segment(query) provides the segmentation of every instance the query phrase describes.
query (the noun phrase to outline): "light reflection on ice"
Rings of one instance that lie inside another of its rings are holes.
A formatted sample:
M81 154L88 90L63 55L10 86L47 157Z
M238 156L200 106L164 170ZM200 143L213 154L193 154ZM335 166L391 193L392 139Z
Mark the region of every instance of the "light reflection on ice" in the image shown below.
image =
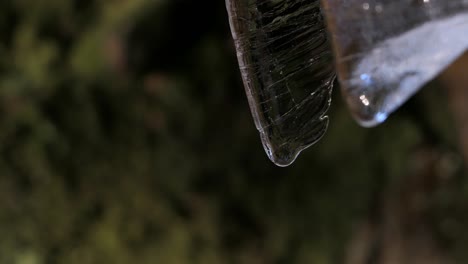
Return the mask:
M330 94L335 74L332 58L332 48L327 38L332 35L336 66L344 98L357 121L364 126L372 126L384 122L388 116L429 81L435 77L468 48L468 0L246 0L226 0L229 18L245 88L252 114L266 152L271 160L279 166L286 166L292 163L301 151L317 142L324 135L328 122L326 112L330 104ZM325 28L322 9L327 19L328 33Z

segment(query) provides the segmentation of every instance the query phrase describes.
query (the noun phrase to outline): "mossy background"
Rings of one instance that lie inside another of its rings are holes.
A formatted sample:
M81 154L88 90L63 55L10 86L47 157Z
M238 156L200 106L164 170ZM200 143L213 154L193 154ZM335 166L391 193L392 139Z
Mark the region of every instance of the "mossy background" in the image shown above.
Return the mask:
M354 123L344 107L339 92L335 91L329 131L322 141L302 154L290 168L277 168L266 158L252 120L240 78L223 1L155 0L7 0L0 3L0 263L36 264L49 263L85 264L98 263L192 263L209 264L232 263L344 263L349 243L358 224L372 215L383 194L399 189L417 165L415 159L422 148L440 153L442 166L439 173L448 180L429 197L427 218L442 247L451 258L463 260L468 243L467 212L468 183L457 141L455 126L443 88L435 82L425 89L380 127L365 130Z

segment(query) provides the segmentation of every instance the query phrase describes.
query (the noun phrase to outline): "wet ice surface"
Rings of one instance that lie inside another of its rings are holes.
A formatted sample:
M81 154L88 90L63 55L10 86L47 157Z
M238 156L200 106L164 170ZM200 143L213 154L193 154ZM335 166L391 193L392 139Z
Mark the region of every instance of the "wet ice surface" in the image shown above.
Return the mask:
M325 114L330 104L330 97L334 76L332 53L320 8L319 0L226 0L229 17L238 57L241 72L250 107L265 150L272 161L279 166L286 166L292 163L301 151L318 141L326 131L328 120Z
M341 86L342 93L353 115L359 123L365 126L373 126L386 120L388 116L424 85L436 76L468 49L468 0L226 0L230 22L244 85L256 126L260 133L264 148L271 160L279 166L286 166L292 163L301 151L318 141L326 131L328 120L325 114L330 104L330 95L334 78L335 64ZM327 19L328 33L325 29L323 12ZM332 35L333 49L327 37ZM331 56L334 50L335 63Z
M388 116L429 81L434 78L467 50L468 46L468 0L382 0L378 1L370 0L323 0L329 24L329 28L334 37L338 74L343 94L353 114L359 123L365 126L373 126L386 120Z
M451 18L434 21L423 25L400 36L385 41L361 59L352 73L351 78L347 83L349 102L357 105L356 114L363 125L370 126L383 122L389 114L401 105L420 88L439 74L460 56L464 53L468 46L468 13ZM460 32L467 32L461 35Z

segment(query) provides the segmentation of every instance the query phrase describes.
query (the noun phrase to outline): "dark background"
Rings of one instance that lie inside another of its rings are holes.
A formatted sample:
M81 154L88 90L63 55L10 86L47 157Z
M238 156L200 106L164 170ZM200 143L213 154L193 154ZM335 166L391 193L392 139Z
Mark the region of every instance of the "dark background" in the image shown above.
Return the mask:
M468 243L468 184L463 153L463 103L455 104L457 74L434 81L381 126L371 129L360 128L349 116L337 88L330 114L330 128L323 140L303 153L290 168L278 168L267 159L251 117L241 81L223 1L155 0L17 0L0 2L0 263L38 264L43 263L202 263L315 263L440 263L465 262ZM463 63L456 69L465 69Z

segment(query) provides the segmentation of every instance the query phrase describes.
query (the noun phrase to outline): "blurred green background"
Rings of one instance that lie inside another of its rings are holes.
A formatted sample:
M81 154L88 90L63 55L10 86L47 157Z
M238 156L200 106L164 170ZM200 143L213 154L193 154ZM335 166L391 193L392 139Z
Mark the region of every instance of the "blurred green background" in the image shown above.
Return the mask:
M188 0L0 0L0 264L79 263L196 263L207 264L230 263L358 263L465 263L468 243L468 182L450 102L440 81L433 82L379 128L365 129L356 125L344 107L338 91L334 95L329 132L320 143L303 153L291 168L278 168L267 159L251 117L241 81L223 0L208 0L202 3ZM442 262L410 261L419 251L434 254L430 260L440 258Z

